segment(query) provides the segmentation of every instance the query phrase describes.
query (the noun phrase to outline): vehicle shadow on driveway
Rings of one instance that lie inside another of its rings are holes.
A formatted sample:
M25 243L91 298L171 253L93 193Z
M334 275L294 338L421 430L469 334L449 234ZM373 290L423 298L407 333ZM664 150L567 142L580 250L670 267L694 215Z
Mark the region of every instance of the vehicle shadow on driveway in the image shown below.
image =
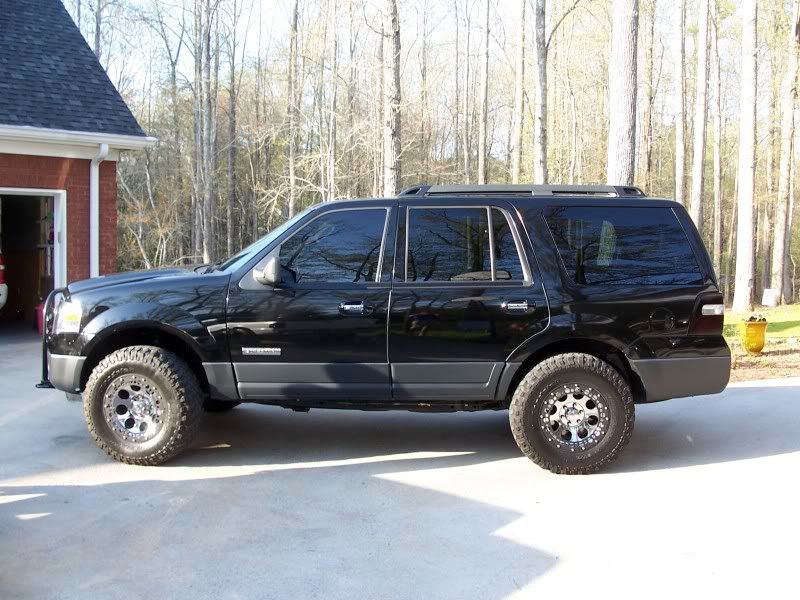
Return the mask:
M0 584L3 597L126 598L145 584L160 597L313 599L362 598L429 598L463 600L499 600L528 585L557 562L555 556L504 537L498 532L523 516L515 510L386 478L409 470L440 469L469 465L471 457L467 455L314 466L265 471L192 469L194 479L162 480L165 470L128 467L133 477L145 475L154 479L75 485L8 486L0 489Z
M521 457L510 431L506 411L422 414L418 413L313 410L307 415L273 407L242 406L227 414L209 415L202 428L199 440L190 451L170 464L178 466L211 466L306 462L355 459L418 452L444 452L469 453L474 464ZM649 405L638 405L635 428L631 443L606 473L645 471L711 464L800 452L800 380L791 379L733 387L718 395L680 399Z

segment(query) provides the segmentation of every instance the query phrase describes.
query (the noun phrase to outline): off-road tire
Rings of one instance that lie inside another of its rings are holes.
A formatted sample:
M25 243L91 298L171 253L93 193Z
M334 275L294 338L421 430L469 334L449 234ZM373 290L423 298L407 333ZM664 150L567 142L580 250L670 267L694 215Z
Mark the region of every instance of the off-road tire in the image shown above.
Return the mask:
M130 346L118 350L105 357L92 371L84 392L84 412L89 430L99 448L117 461L139 465L159 465L175 457L189 445L199 426L203 395L196 377L186 363L176 355L161 348L153 346ZM122 440L111 428L104 414L103 405L104 395L109 384L117 377L125 374L139 374L150 378L158 387L164 402L163 424L157 435L146 442L138 443Z
M546 359L531 369L520 382L513 395L510 406L509 417L514 438L522 452L536 464L555 473L566 474L588 474L597 472L615 460L632 435L634 423L634 403L629 385L615 368L595 356L581 353L564 353ZM598 444L583 451L566 448L558 449L548 440L540 422L540 412L548 394L557 387L572 383L581 383L593 386L602 393L609 415L608 428Z
M223 413L231 410L240 404L240 402L222 400L210 398L206 398L203 403L203 411L211 413Z

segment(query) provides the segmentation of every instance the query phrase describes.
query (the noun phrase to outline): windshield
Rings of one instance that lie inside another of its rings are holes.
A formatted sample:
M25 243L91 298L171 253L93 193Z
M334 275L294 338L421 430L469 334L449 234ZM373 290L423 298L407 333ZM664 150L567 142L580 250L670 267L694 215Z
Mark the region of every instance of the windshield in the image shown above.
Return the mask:
M314 207L309 207L269 232L263 237L254 242L220 264L217 269L223 271L232 271L237 269L259 253L293 225L308 213L314 209Z

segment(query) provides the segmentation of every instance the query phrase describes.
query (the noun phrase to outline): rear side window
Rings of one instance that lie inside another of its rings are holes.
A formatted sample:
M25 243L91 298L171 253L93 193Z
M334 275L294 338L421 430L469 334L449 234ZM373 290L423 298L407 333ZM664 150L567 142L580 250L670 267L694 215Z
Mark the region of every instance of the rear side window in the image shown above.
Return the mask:
M491 281L491 257L489 247L489 233L488 214L485 208L410 208L409 213L409 229L407 263L407 281Z
M503 211L486 207L422 208L413 207L408 210L408 241L406 267L406 281L413 282L511 281L522 282L524 277L519 254L512 230ZM492 271L492 258L494 258L494 279Z
M683 230L675 215L669 208L577 207L555 207L546 210L544 215L566 270L577 284L689 285L702 284L702 278L696 259Z

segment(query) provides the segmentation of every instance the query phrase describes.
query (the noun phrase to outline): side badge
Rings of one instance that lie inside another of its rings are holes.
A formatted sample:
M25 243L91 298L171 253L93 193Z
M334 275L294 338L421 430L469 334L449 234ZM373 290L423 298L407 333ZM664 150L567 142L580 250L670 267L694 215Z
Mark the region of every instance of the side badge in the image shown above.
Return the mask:
M261 347L242 347L242 353L245 355L275 356L281 356L281 348Z

